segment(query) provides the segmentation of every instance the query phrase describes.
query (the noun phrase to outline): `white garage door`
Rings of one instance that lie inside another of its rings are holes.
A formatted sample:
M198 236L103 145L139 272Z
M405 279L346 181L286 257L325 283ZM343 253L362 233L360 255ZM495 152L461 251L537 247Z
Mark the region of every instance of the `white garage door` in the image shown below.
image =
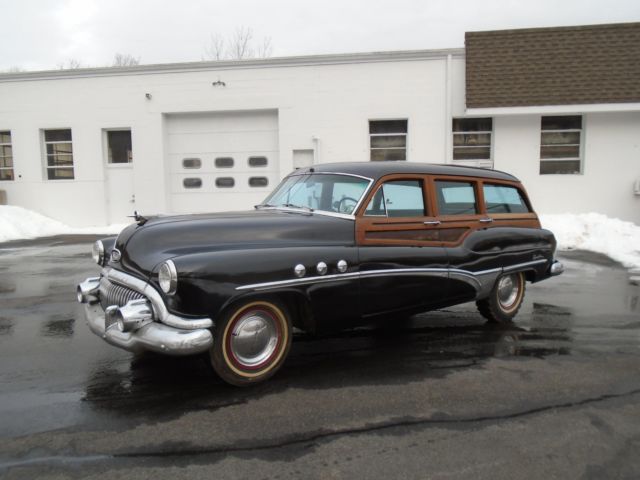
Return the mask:
M263 200L279 181L278 117L276 110L263 111L172 114L167 116L168 147L169 162L170 208L174 213L211 212L249 209Z

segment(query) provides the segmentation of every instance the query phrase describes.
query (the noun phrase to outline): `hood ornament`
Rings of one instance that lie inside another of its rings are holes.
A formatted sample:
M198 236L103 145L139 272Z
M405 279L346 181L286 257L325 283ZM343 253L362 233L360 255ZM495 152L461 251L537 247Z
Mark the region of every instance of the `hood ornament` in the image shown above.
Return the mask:
M145 224L148 220L148 219L138 213L137 210L134 210L134 215L130 216L127 217L130 218L134 218L137 223L141 226Z

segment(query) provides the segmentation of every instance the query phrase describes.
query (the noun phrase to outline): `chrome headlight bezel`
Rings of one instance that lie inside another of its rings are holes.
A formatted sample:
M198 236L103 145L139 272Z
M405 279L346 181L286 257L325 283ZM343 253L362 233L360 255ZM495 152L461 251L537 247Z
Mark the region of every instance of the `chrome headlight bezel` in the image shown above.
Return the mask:
M103 263L105 251L103 242L101 240L97 240L93 245L92 250L92 257L95 262L99 265L102 265Z
M178 276L176 266L172 260L167 260L161 264L158 273L158 283L161 289L164 293L168 295L172 295L176 293L177 289L178 280Z

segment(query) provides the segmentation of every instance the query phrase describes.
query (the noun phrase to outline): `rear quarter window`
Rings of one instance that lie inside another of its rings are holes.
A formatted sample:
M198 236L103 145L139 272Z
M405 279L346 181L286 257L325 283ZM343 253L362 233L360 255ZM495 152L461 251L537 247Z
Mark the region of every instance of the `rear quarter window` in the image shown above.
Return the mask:
M486 211L488 214L503 213L529 213L530 210L520 191L514 187L503 185L498 185L484 184L483 188Z

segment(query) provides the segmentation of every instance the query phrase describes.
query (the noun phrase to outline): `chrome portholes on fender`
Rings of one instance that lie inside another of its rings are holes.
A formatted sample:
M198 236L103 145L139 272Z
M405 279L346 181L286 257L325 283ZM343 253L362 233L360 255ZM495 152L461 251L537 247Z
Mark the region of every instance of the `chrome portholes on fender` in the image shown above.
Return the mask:
M210 358L212 366L218 375L227 382L239 386L244 386L265 380L274 374L281 366L290 348L292 325L286 306L275 300L256 300L234 306L227 310L216 323L213 344L210 350Z
M506 273L499 277L488 296L476 302L479 311L485 318L491 322L500 323L509 323L517 313L521 306L524 299L526 280L524 272L515 272L513 273Z
M300 264L297 264L294 268L294 273L296 277L300 278L304 277L306 273L306 269L304 265Z
M328 269L327 265L325 262L321 261L319 262L318 262L316 266L316 270L319 275L324 275L327 273Z
M348 265L346 261L342 259L337 262L337 269L339 273L344 273L347 271Z

